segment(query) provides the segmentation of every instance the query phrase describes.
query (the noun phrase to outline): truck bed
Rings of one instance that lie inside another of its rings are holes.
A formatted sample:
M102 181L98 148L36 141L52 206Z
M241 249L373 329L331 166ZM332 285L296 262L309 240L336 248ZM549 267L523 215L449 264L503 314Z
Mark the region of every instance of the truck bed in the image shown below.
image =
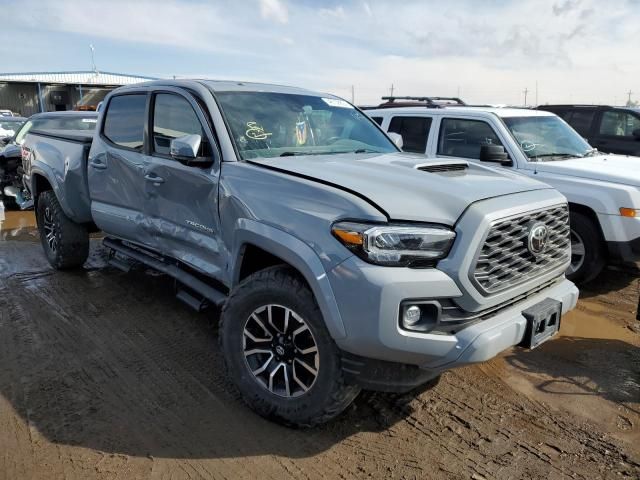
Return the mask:
M93 140L93 131L71 130L32 130L26 136L23 145L26 155L22 155L25 172L25 183L35 196L39 194L33 177L38 174L51 184L65 213L77 223L88 223L92 221L87 176L87 164L89 151Z

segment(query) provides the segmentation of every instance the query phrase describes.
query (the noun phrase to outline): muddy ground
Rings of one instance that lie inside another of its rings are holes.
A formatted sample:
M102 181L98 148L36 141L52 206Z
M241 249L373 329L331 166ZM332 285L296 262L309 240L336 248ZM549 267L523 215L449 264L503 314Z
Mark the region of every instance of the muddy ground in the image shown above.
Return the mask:
M640 322L635 320L640 284L635 270L609 270L582 292L578 308L563 320L561 336L534 351L511 350L489 363L448 372L433 389L404 396L363 394L340 419L315 430L297 431L280 427L255 416L241 402L223 373L217 342L216 313L195 314L172 296L172 281L141 269L126 274L106 266L99 240L93 240L91 258L81 273L54 273L43 258L31 214L0 212L0 479L13 479L388 478L484 479L640 478Z

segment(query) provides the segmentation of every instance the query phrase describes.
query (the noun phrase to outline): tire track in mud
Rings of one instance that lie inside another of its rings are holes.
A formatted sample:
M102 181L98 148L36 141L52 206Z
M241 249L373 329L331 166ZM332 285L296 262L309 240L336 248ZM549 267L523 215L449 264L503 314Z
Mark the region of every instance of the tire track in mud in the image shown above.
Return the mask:
M240 403L237 393L225 376L214 327L216 313L194 314L172 297L171 282L163 277L145 275L143 269L125 274L105 267L99 250L93 249L89 269L79 273L51 272L41 258L39 245L22 242L19 250L27 259L24 269L13 267L0 275L0 362L0 478L187 478L390 478L616 478L639 478L638 454L568 414L554 411L509 389L491 370L492 364L449 372L435 388L415 395L365 394L338 420L314 430L298 431L279 427L256 416Z

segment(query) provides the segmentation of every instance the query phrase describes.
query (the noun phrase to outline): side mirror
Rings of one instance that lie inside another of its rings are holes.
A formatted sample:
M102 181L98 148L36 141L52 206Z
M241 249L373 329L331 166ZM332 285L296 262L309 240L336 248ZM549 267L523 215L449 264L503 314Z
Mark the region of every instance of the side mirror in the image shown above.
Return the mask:
M504 166L512 166L513 164L512 160L509 157L504 147L499 145L482 145L480 149L480 155L479 159L482 161L499 163Z
M635 138L635 139L640 141L640 129L635 129L632 133L632 134Z
M403 148L403 139L401 135L397 133L393 132L387 132L387 135L398 148L401 149Z
M207 157L198 157L198 153L202 142L201 136L196 134L192 134L173 139L170 143L170 153L173 158L188 165L199 166L206 166L212 164L212 159Z

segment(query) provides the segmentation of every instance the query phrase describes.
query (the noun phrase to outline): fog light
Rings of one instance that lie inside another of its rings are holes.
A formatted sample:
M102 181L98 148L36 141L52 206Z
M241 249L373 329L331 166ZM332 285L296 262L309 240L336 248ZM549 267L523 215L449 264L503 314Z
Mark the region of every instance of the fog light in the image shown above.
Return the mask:
M406 327L410 327L416 325L420 321L421 317L421 308L415 305L413 305L406 308L404 314L403 318L403 322Z

